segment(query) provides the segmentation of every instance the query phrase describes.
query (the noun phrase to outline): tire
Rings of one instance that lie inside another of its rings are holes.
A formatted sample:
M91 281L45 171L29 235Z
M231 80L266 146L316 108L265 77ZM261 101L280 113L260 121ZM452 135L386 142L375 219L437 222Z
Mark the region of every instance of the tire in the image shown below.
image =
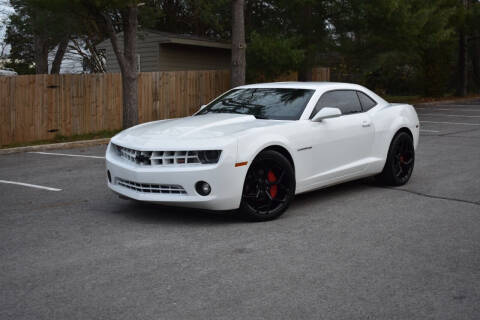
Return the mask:
M260 153L253 161L248 171L245 179L240 208L243 217L250 221L265 221L272 220L282 215L289 206L294 197L295 191L295 175L292 166L287 158L280 153L272 150L268 150Z
M409 180L413 171L415 159L415 153L412 136L405 132L399 132L393 137L388 153L386 163L382 172L377 176L377 180L384 184L391 186L400 186L406 184Z

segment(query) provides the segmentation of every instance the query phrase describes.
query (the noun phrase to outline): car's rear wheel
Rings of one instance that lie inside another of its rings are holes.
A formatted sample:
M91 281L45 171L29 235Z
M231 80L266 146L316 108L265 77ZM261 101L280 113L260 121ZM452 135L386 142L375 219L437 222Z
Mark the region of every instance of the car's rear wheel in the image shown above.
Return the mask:
M288 159L280 153L272 150L268 150L259 154L255 159L248 170L244 185L240 210L247 219L255 221L265 221L275 219L285 212L294 196L295 188L295 177L293 168Z
M413 171L415 159L415 153L412 136L405 132L399 132L393 139L390 146L385 166L382 172L377 177L382 183L393 186L398 186L403 185L409 181Z

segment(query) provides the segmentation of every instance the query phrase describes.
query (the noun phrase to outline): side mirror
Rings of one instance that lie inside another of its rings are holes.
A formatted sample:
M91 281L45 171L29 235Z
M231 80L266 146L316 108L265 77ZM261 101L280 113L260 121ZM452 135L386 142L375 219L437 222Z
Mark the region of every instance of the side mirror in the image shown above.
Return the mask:
M316 122L320 122L324 119L326 119L340 117L342 114L341 110L338 108L323 107L313 118L312 121Z

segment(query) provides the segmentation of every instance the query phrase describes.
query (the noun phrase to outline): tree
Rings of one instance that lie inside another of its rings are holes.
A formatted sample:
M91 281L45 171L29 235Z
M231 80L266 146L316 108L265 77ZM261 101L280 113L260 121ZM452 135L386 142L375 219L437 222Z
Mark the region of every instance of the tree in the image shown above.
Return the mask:
M411 94L440 95L445 93L454 67L454 28L451 23L455 12L455 7L451 0L422 1L414 0L374 0L370 1L350 0L345 2L339 1L333 8L334 12L331 21L333 27L334 47L344 59L340 64L349 80L361 82L374 89L392 94Z
M6 42L11 45L10 65L20 73L30 73L33 65L37 74L44 74L48 73L48 60L49 52L55 48L57 49L52 65L51 73L59 73L61 64L67 48L69 38L75 25L72 20L69 7L57 7L54 3L37 0L10 0L15 12L10 15L6 33Z
M245 31L244 14L244 10L245 0L232 0L232 41L231 64L231 86L234 87L245 84L246 55Z
M311 0L248 0L246 14L248 73L248 79L265 79L274 80L277 76L292 71L298 71L300 80L311 80L312 76L311 69L319 63L321 54L326 52L329 47L328 31L327 27L328 17L328 5L332 0L315 1Z
M282 37L281 35L261 34L256 31L250 32L247 54L248 68L247 77L251 82L266 81L273 81L279 77L300 68L305 60L305 50L301 48L300 41L297 37Z
M138 6L139 4L137 0L117 0L113 1L103 0L74 0L75 12L86 28L92 33L104 35L110 39L114 51L121 70L122 78L123 114L123 127L128 128L138 123L138 85L136 44L137 40L138 18ZM69 4L70 0L54 0ZM122 41L118 35L122 32Z
M476 85L476 92L480 92L480 1L472 1L467 21L467 25L469 32L470 37L468 39L469 50L472 64L472 79L471 83Z
M458 41L458 51L457 74L458 78L457 83L456 94L459 96L463 96L467 95L469 87L473 87L473 83L469 84L469 61L471 61L471 66L472 82L476 82L477 86L480 87L479 66L480 36L479 32L480 24L480 2L477 0L459 0L457 3L456 25Z
M468 69L467 64L468 60L466 20L466 15L470 2L471 1L465 0L459 0L459 22L457 27L458 29L458 64L457 68L458 72L458 78L456 94L459 96L467 96Z
M139 22L142 27L169 32L190 34L209 37L213 39L229 39L231 32L231 0L147 0L142 2L145 4L139 8Z
M35 50L33 44L34 39L31 25L24 22L25 18L17 14L13 14L9 16L9 22L6 29L6 34L5 43L10 46L10 52L8 56L9 60L5 65L6 67L14 69L19 74L35 74Z
M119 47L119 42L114 29L111 17L105 13L104 16L107 28L107 33L111 41L115 53L120 66L122 77L123 101L123 127L128 128L138 123L138 81L136 59L136 46L138 22L137 17L138 11L136 1L119 10L123 26L123 53Z

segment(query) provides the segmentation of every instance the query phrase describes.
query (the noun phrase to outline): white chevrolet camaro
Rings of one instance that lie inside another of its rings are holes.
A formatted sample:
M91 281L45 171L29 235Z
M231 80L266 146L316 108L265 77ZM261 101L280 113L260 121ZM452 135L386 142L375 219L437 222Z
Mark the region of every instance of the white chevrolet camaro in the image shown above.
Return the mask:
M415 109L408 104L390 104L370 90L358 85L342 83L308 83L292 82L248 85L234 88L201 108L197 113L189 117L157 121L141 124L123 131L111 139L106 154L108 186L122 197L149 202L214 210L226 210L239 209L250 220L268 220L280 216L287 208L296 194L374 175L383 183L396 186L405 184L412 174L419 137L419 122Z

